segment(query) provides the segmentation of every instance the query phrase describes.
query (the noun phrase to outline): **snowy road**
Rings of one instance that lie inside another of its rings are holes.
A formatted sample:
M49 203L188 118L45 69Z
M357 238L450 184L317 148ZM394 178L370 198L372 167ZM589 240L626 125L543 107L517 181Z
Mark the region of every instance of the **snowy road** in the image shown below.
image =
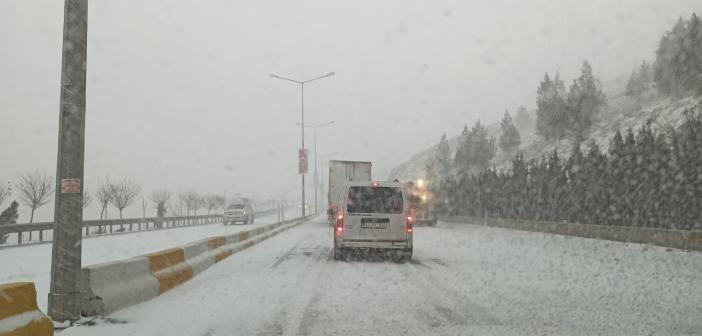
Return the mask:
M410 264L356 260L349 262L334 261L331 257L331 230L321 218L285 232L229 258L161 297L114 313L111 322L96 319L97 325L73 327L61 332L63 336L86 335L184 335L203 336L236 335L518 335L531 334L582 335L702 334L702 254L655 247L524 232L462 224L441 223L439 228L417 228L415 235L415 260Z
M82 258L82 265L89 265L128 258L174 247L208 237L233 233L276 222L278 215L270 215L257 218L255 224L245 225L229 225L225 226L220 223L161 230L147 231L122 234L95 236L83 239ZM37 290L38 303L41 310L46 312L47 298L50 282L51 256L52 244L39 244L26 246L0 247L0 283L27 281L35 282ZM301 212L297 209L286 212L286 218L299 217Z

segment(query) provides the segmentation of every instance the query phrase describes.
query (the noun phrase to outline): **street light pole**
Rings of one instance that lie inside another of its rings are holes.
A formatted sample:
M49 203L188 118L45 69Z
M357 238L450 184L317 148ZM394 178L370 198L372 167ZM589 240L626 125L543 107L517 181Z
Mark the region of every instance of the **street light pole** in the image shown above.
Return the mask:
M311 79L305 81L301 81L288 78L284 77L274 74L270 74L271 77L292 82L300 84L301 88L301 123L300 125L301 129L301 138L302 150L304 151L305 147L304 146L304 96L304 84L320 79L332 76L336 73L331 72L321 76ZM306 216L305 205L305 176L304 171L301 175L301 198L302 196L301 204L302 216Z

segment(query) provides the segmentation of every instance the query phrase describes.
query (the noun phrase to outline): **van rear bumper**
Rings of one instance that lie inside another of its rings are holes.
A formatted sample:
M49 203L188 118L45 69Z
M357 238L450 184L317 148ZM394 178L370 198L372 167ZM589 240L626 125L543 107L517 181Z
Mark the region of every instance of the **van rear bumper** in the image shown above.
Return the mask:
M386 249L408 249L412 248L412 242L407 240L393 241L395 240L359 240L345 239L340 242L339 246L343 248L363 248Z

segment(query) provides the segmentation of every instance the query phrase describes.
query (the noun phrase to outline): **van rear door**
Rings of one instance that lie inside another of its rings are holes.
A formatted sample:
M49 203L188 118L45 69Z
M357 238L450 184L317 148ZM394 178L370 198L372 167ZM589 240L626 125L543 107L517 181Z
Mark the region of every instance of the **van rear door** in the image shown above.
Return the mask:
M377 186L349 186L346 199L345 220L344 225L345 229L344 240L403 241L407 239L403 194L401 187Z

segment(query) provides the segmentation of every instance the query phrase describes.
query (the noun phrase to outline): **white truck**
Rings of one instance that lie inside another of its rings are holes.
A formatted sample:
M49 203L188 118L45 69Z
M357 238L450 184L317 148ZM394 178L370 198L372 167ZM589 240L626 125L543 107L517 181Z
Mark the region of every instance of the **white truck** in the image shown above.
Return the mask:
M358 182L371 181L371 162L363 161L353 161L329 160L328 189L328 208L327 213L330 226L335 225L337 209L345 197L345 188L349 182Z

